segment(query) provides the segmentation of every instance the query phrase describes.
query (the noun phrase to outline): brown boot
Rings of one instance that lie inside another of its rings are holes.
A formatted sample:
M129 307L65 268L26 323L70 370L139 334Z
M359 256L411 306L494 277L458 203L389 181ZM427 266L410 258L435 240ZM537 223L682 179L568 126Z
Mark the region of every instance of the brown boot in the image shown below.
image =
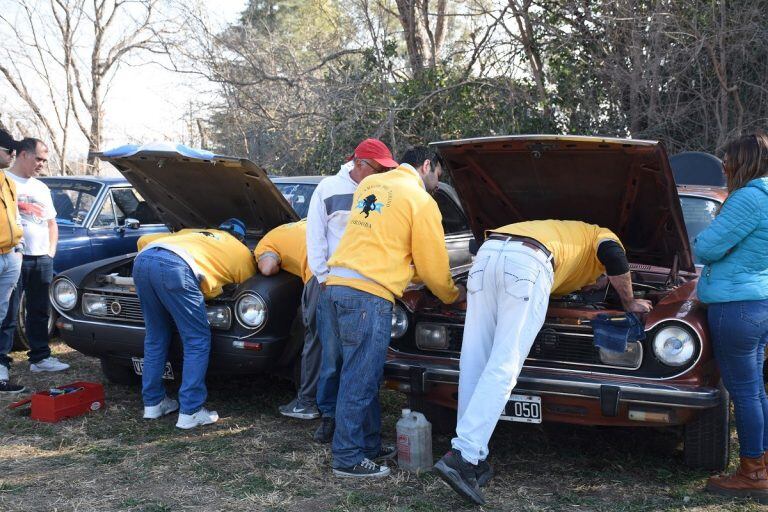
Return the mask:
M768 474L763 457L754 458L740 457L740 466L733 475L711 477L707 482L706 489L711 492L727 496L751 498L761 503L768 504Z

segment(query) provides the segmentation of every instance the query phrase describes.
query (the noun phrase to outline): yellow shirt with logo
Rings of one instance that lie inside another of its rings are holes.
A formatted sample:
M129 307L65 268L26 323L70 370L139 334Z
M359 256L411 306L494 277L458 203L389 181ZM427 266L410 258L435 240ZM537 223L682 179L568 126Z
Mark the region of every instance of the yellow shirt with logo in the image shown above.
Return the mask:
M546 220L538 220L511 224L486 232L486 237L490 232L529 237L536 240L542 244L552 253L555 264L554 279L551 294L560 295L572 292L595 282L605 271L605 267L597 258L597 250L600 243L606 240L613 240L621 245L619 238L611 231L596 225L578 221Z
M393 301L395 297L400 297L416 272L433 293L445 303L452 303L459 295L451 276L440 211L435 201L425 189L421 178L413 167L402 163L397 169L372 175L361 181L355 192L348 224L336 250L327 263L331 272L326 284L348 286Z
M297 222L285 224L271 230L261 239L254 250L254 255L257 262L263 257L275 256L282 269L301 278L305 284L313 275L308 265L307 260L306 220L302 220Z
M199 279L201 291L206 299L211 299L221 294L223 286L234 283L240 284L256 273L255 261L247 246L225 231L213 229L184 229L172 234L160 233L142 236L137 243L139 251L154 247L161 247L175 253L187 263Z
M0 171L0 254L4 254L10 252L13 248L19 244L23 234L18 208L15 182L6 176L5 172Z

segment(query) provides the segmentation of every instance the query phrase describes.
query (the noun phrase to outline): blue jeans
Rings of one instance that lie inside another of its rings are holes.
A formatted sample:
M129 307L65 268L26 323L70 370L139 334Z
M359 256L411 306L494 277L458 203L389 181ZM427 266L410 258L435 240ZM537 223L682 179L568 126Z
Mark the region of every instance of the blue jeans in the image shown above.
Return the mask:
M729 392L733 403L741 457L759 458L768 448L768 400L763 379L763 370L766 342L768 338L768 300L759 300L709 304L708 321L712 337L714 354L719 365L724 385Z
M18 252L12 252L4 254L0 254L0 318L5 318L8 309L12 294L19 280L22 261L22 255ZM8 356L13 346L13 335L8 340L5 336L0 336L0 364L9 369L11 360Z
M391 333L392 302L346 286L327 286L321 297L318 312L318 324L323 342L323 369L320 376L332 373L325 366L326 362L340 363L336 387L338 391L335 402L336 426L332 446L334 468L352 467L364 458L374 458L381 450L379 389ZM324 404L330 401L330 397L324 395ZM328 393L327 382L323 392Z
M27 339L30 349L27 354L30 363L37 363L50 356L48 325L49 317L49 290L53 275L53 260L49 255L31 256L24 255L22 262L20 278L10 300L7 312L0 329L0 345L5 346L9 344L12 346L17 324L21 293L24 292L26 313L25 324Z
M179 390L180 414L193 414L202 408L207 396L205 377L208 365L211 342L211 332L207 319L204 298L200 290L198 280L188 265L176 254L160 248L151 248L139 254L134 262L133 277L139 297L146 328L144 347L143 385L142 394L145 407L158 405L166 395L162 379L174 325L179 333L183 348L183 365L181 386Z

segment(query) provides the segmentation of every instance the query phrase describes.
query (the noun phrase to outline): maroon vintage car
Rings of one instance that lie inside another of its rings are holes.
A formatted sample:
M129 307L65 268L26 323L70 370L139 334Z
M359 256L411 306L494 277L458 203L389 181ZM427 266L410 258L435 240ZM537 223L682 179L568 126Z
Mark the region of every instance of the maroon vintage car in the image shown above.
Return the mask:
M645 340L629 343L623 354L596 348L589 320L599 313L622 315L619 299L612 288L551 297L545 325L539 333L501 419L531 423L558 422L586 425L668 427L681 430L686 464L715 471L727 466L729 447L729 402L712 355L706 321L706 311L695 295L697 269L690 247L689 230L694 236L710 222L726 191L719 187L676 187L665 150L660 142L592 137L535 135L498 137L433 143L444 160L477 240L482 240L484 230L520 221L549 218L579 220L608 227L621 237L629 258L635 295L652 301L655 307L645 320ZM444 305L424 290L410 290L400 301L385 372L388 387L407 393L414 407L425 411L439 427L454 428L464 308ZM466 282L466 271L455 276L458 282Z

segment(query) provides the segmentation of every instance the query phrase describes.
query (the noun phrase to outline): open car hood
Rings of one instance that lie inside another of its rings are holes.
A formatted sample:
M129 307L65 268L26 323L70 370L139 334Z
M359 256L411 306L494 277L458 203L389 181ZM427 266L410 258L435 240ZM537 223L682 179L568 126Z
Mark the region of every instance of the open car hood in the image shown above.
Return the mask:
M545 219L578 220L609 228L621 238L631 262L694 272L694 265L676 187L664 147L660 142L595 137L543 135L521 135L437 142L432 144L443 158L468 217L475 237L482 241L484 231L520 221Z
M101 159L109 162L118 169L171 229L216 227L224 220L235 217L245 221L249 235L258 236L281 224L297 220L297 215L260 167L246 159L222 156L184 146L164 143L154 143L141 146L130 145L95 154Z

